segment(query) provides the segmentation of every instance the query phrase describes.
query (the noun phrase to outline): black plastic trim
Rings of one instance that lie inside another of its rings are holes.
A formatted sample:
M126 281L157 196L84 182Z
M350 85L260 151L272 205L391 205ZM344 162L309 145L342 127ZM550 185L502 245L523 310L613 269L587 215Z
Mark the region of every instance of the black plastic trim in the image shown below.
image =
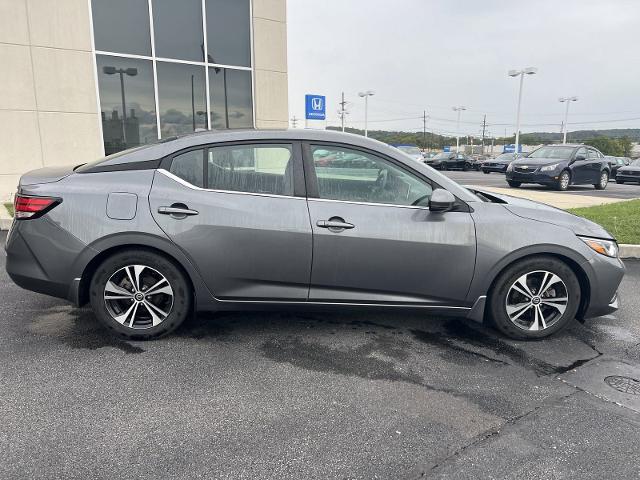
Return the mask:
M139 170L150 170L157 169L160 165L163 159L158 159L156 160L149 160L110 165L103 165L105 166L98 165L81 170L76 169L74 173L82 174L108 172L122 171Z

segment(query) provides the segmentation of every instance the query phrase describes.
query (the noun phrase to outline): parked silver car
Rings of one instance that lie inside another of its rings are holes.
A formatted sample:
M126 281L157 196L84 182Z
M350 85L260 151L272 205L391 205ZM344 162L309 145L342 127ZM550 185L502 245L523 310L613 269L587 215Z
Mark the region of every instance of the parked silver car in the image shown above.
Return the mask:
M295 130L203 132L129 150L80 166L38 169L21 177L15 202L15 219L7 238L7 271L15 283L27 289L64 298L78 305L90 303L97 317L108 327L126 338L149 339L171 332L194 310L206 310L327 307L410 308L429 314L450 314L481 322L488 319L505 334L515 338L540 338L556 332L573 320L607 314L618 308L617 289L624 272L614 237L598 225L556 209L531 201L466 189L422 163L416 162L395 148L365 137L326 131Z

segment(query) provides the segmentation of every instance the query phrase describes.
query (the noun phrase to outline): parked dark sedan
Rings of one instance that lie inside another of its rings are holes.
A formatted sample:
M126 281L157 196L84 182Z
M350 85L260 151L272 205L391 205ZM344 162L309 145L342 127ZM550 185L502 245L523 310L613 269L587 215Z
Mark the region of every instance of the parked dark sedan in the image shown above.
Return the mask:
M493 172L501 173L505 173L507 168L513 161L517 159L522 158L523 154L519 153L504 153L493 159L488 160L482 163L481 170L486 174Z
M530 153L524 158L513 161L506 170L506 179L510 187L516 188L525 183L532 183L544 185L560 190L567 190L570 185L592 184L597 190L604 190L609 182L610 168L602 153L593 147L582 145L548 145L539 148Z
M610 179L616 179L617 170L621 167L629 165L632 161L626 157L622 157L606 156L606 158L610 167Z
M638 182L640 185L640 159L636 159L629 165L618 168L616 178L616 183L620 184L624 184L626 182Z
M442 152L426 162L427 164L432 166L435 168L443 170L457 170L455 169L466 171L472 169L477 169L478 162L462 153L448 152Z
M505 334L515 338L542 338L563 328L574 320L610 314L618 307L617 289L624 273L615 238L602 227L590 221L535 202L467 189L386 144L360 136L327 131L298 129L287 131L231 131L198 133L132 149L84 165L38 169L21 176L15 201L15 218L6 241L6 270L18 286L67 299L78 305L89 303L98 319L112 331L128 339L152 339L173 331L193 312L201 310L292 309L405 308L423 312L426 317L448 314L482 322L486 317Z

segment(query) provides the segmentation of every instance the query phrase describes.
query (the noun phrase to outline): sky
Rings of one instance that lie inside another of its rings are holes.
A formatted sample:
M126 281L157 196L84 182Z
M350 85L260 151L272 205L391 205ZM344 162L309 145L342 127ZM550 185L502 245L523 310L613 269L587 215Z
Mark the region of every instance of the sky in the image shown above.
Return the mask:
M421 131L423 110L428 112L427 130L455 136L456 114L451 107L463 105L468 109L461 114L460 134L479 135L485 113L490 134L500 137L515 132L519 79L508 77L508 70L535 66L538 74L525 76L522 101L521 132L560 131L566 105L558 102L558 97L577 96L579 100L570 104L568 130L640 127L640 0L287 0L289 96L289 113L299 119L298 126L304 125L304 94L309 93L327 95L327 125L339 125L338 110L341 91L349 102L346 126L364 128L364 99L357 96L360 91L373 90L376 94L369 98L369 129ZM309 126L323 128L324 122L310 121Z

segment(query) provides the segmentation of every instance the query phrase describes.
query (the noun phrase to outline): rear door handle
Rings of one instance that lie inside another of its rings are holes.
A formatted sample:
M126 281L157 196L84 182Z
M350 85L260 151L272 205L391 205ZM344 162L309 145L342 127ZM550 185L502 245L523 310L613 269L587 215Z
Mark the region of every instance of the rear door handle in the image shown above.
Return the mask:
M317 221L316 225L321 228L327 228L331 230L336 230L351 229L355 227L355 225L347 222L340 218L333 217L328 220L321 220Z
M174 216L178 218L182 218L193 215L197 215L200 213L196 210L190 209L186 207L179 206L181 207L171 205L173 206L162 206L158 208L158 213L163 214L170 215Z

